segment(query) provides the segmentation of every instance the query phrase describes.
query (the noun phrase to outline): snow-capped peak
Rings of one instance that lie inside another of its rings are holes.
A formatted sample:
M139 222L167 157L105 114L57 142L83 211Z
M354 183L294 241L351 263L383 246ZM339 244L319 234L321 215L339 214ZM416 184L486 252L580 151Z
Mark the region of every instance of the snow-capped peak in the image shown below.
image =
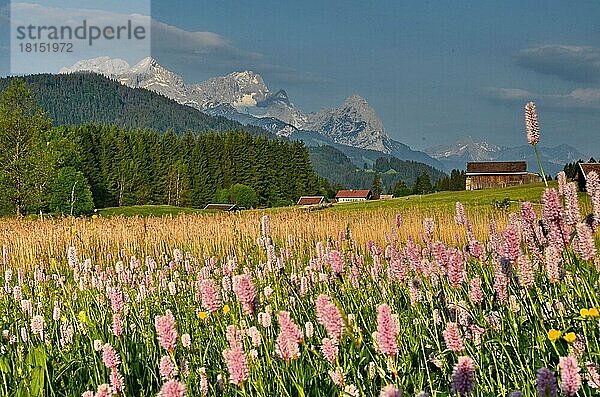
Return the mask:
M59 73L64 74L78 72L88 72L100 74L111 78L115 78L129 70L130 66L126 61L118 58L113 59L106 56L102 56L96 58L78 61L70 67L64 67L60 69Z

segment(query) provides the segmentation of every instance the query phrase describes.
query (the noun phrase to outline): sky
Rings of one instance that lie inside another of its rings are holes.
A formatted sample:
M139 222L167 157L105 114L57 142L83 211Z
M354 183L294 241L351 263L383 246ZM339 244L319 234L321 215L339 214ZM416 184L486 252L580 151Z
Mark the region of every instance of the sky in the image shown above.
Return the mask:
M542 134L541 145L571 144L586 155L600 155L600 23L600 2L588 0L574 2L554 1L454 1L450 2L428 1L301 1L180 1L153 0L151 4L152 28L152 55L165 67L183 76L188 84L236 71L249 69L261 74L271 90L285 89L294 104L306 111L338 106L350 95L357 94L365 97L381 118L390 136L417 149L453 142L468 135L499 145L516 146L526 143L524 135L523 106L529 99L537 102ZM0 74L10 74L6 61L5 12L0 11ZM114 13L137 13L135 2L110 1L96 2ZM82 1L43 1L47 7L78 7ZM123 58L133 65L138 61L124 54Z

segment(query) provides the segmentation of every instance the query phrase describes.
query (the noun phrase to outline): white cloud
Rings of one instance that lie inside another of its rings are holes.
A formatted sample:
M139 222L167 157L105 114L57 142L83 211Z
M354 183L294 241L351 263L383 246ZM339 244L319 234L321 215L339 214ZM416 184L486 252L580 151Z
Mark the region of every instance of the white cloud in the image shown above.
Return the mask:
M537 94L525 90L514 88L491 88L487 90L491 98L505 102L522 102L523 104L528 101L534 101L542 106L555 108L596 110L600 109L600 88L579 88L565 94Z
M600 48L585 46L551 45L544 45L520 50L516 55L517 64L521 66L539 73L556 76L564 80L582 83L590 83L600 81Z

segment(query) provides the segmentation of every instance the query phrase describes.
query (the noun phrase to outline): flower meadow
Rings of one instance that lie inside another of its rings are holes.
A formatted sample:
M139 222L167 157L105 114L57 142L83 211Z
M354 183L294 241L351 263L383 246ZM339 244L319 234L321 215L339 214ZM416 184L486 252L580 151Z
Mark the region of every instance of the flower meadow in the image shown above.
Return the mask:
M455 242L443 241L437 219L425 217L419 232L400 239L405 226L402 213L388 219L385 232L379 239L358 243L349 227L322 241L303 241L301 236L272 234L269 215L256 220L252 242L219 254L196 253L175 247L158 255L140 257L122 247L94 255L82 244L73 244L61 259L41 260L31 265L11 256L11 250L3 247L3 282L0 286L0 372L2 379L0 395L17 396L269 396L591 396L600 394L600 257L596 248L600 216L600 182L597 175L589 174L587 190L594 213L582 213L575 184L560 176L558 187L544 190L540 208L524 201L502 229L492 219L487 240L476 237L471 220L461 203L455 203Z

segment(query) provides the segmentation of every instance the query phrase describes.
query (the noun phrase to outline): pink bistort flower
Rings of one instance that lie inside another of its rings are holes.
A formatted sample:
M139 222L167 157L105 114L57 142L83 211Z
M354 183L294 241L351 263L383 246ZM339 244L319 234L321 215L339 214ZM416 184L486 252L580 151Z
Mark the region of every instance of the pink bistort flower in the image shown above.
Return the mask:
M322 294L316 298L316 310L318 322L325 328L329 337L340 341L344 329L344 325L340 310L331 300L329 296Z
M525 105L525 121L526 127L527 137L529 144L533 145L537 145L540 139L540 134L538 118L536 106L533 102L530 102Z
M162 387L157 397L186 397L186 389L184 384L178 381L173 379L166 382Z
M454 351L452 352L458 353L464 350L463 342L460 334L460 330L458 324L454 322L448 322L446 328L443 332L443 336L445 341L445 343L448 349Z
M392 314L391 308L386 304L380 304L377 308L377 335L376 342L380 352L393 358L398 352L397 338L399 331L397 321Z
M120 363L120 358L118 354L110 344L106 343L102 349L102 358L104 365L108 368L116 368Z
M157 334L158 339L161 346L170 352L174 351L178 334L175 325L175 319L170 310L167 310L164 316L155 316L155 326Z
M566 357L560 357L559 364L561 380L561 390L568 396L575 395L581 386L581 377L579 373L580 369L577 359L573 356L568 356Z

